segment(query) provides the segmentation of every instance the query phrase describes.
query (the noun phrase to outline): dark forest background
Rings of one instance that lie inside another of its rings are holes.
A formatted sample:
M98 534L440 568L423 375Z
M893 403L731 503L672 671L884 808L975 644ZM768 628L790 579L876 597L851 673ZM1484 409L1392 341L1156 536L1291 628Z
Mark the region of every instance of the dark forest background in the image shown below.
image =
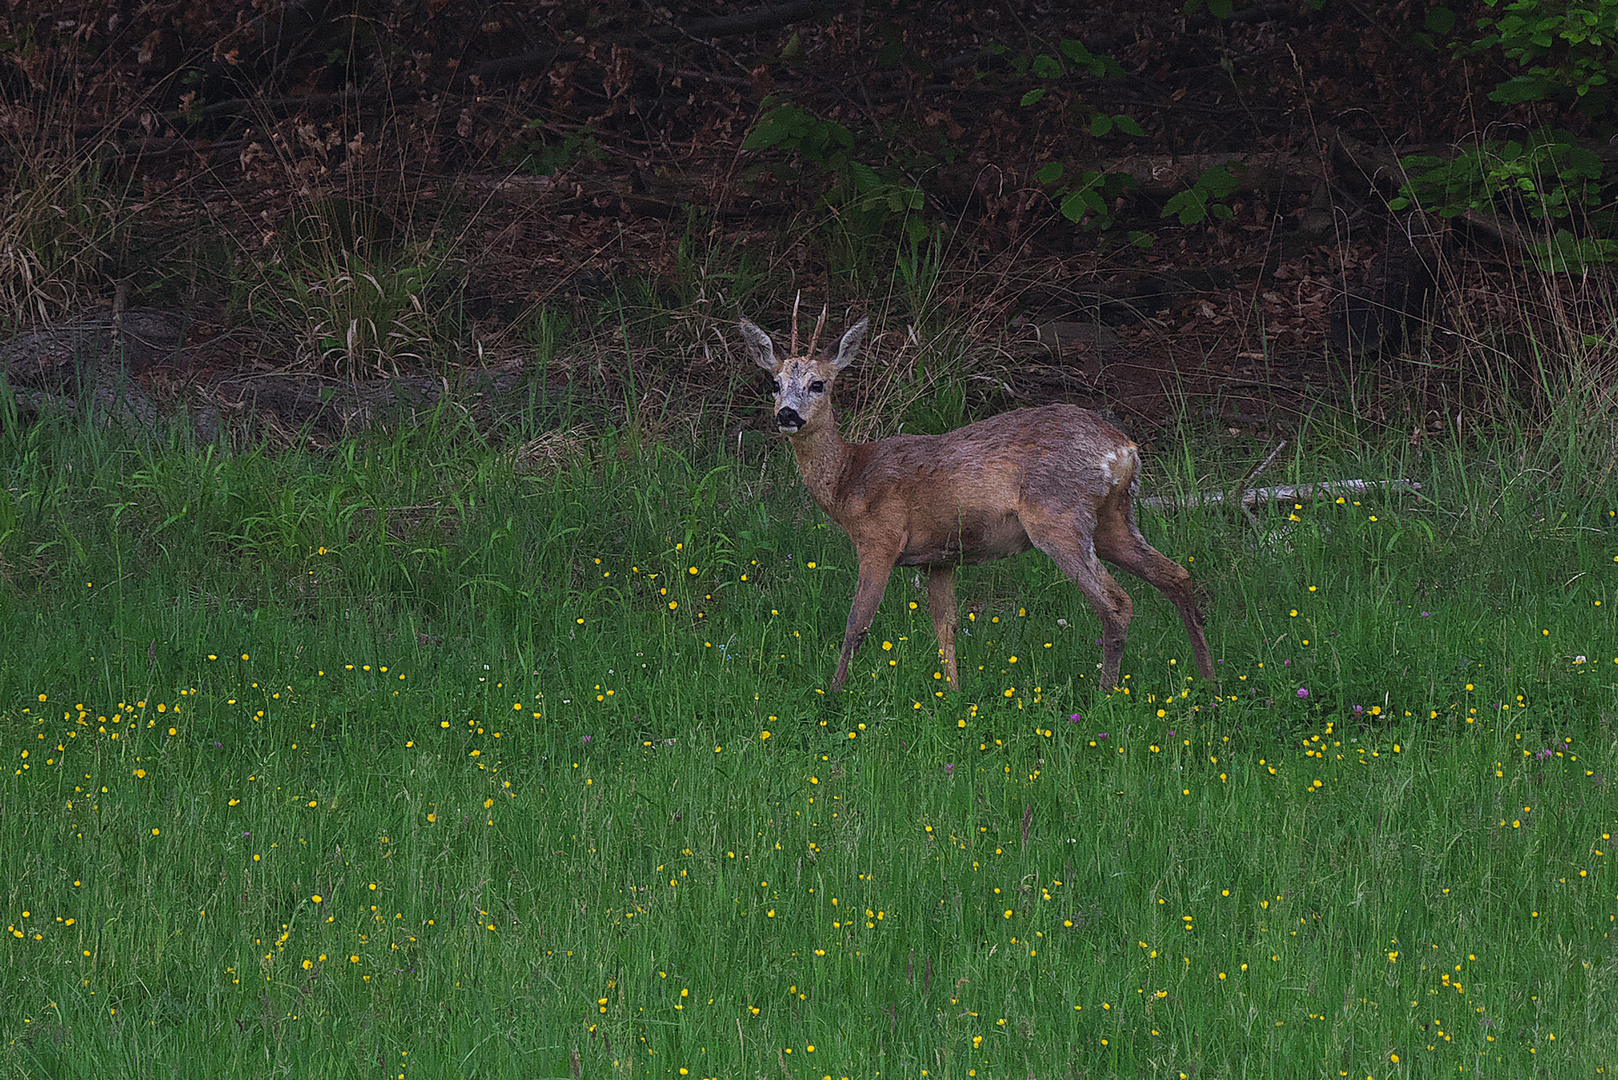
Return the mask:
M794 300L835 322L873 311L886 366L850 392L893 396L916 426L942 426L982 409L1056 398L1101 404L1148 425L1188 406L1235 425L1283 420L1328 399L1361 416L1438 430L1457 409L1532 408L1553 393L1546 369L1577 364L1599 407L1611 407L1614 111L1610 84L1618 2L1552 0L1458 4L937 2L641 3L259 2L19 3L0 16L0 158L7 198L0 320L14 338L0 359L25 408L75 407L118 370L125 407L154 414L185 400L215 422L254 412L287 430L339 431L450 387L481 402L520 390L608 402L618 414L675 415L696 401L729 401L752 382L731 341L739 313L784 331Z

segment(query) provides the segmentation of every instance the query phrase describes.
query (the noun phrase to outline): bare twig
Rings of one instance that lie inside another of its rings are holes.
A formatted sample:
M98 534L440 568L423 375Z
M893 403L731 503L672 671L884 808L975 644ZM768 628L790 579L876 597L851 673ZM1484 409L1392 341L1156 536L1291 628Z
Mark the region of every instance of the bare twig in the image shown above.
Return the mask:
M1248 472L1237 485L1231 496L1231 500L1239 506L1255 529L1261 528L1260 524L1247 505L1242 500L1252 481L1257 479L1269 466L1287 444L1287 440L1283 439L1278 444L1264 460Z

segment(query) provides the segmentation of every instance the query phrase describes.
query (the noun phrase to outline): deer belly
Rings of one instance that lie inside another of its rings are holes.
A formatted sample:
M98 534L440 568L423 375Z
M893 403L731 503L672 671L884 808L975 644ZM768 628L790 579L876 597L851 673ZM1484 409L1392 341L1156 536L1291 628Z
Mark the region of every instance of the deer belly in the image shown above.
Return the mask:
M1024 552L1031 547L1030 538L1015 514L987 520L963 521L951 529L934 531L926 536L912 535L897 562L900 566L916 566L938 564L970 564L990 561Z

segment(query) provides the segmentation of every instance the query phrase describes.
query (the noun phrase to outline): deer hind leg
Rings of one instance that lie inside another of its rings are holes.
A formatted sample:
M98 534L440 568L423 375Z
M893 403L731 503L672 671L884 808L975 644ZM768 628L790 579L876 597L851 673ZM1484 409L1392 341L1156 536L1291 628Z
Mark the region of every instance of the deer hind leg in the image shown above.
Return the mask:
M1178 611L1190 641L1199 675L1208 680L1215 679L1213 665L1204 632L1202 618L1188 571L1153 548L1139 531L1132 501L1127 493L1121 498L1108 500L1099 508L1099 519L1093 542L1100 557L1149 583L1171 601Z
M1102 623L1102 686L1107 689L1117 686L1122 654L1134 608L1131 599L1100 563L1093 541L1094 517L1087 509L1073 511L1071 520L1030 520L1034 515L1025 515L1022 520L1032 544L1051 558L1062 571L1089 600Z
M885 590L895 560L893 556L873 556L860 554L858 583L848 619L832 688L834 694L840 692L846 681L852 658L865 638Z
M935 565L929 567L927 576L930 610L942 660L945 679L952 689L959 689L956 655L956 638L958 627L958 613L955 590L955 567L951 565Z

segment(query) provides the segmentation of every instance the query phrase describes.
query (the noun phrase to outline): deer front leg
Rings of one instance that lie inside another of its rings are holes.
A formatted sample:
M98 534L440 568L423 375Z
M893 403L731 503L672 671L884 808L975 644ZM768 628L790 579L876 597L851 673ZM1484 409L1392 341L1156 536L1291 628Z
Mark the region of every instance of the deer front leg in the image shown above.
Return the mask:
M935 565L928 568L928 587L930 610L942 660L944 676L951 689L959 689L956 655L956 638L958 626L958 614L955 591L955 568L951 565Z
M839 693L846 681L851 660L865 637L881 600L895 560L891 557L860 556L857 588L847 623L836 672L832 684L832 693Z

